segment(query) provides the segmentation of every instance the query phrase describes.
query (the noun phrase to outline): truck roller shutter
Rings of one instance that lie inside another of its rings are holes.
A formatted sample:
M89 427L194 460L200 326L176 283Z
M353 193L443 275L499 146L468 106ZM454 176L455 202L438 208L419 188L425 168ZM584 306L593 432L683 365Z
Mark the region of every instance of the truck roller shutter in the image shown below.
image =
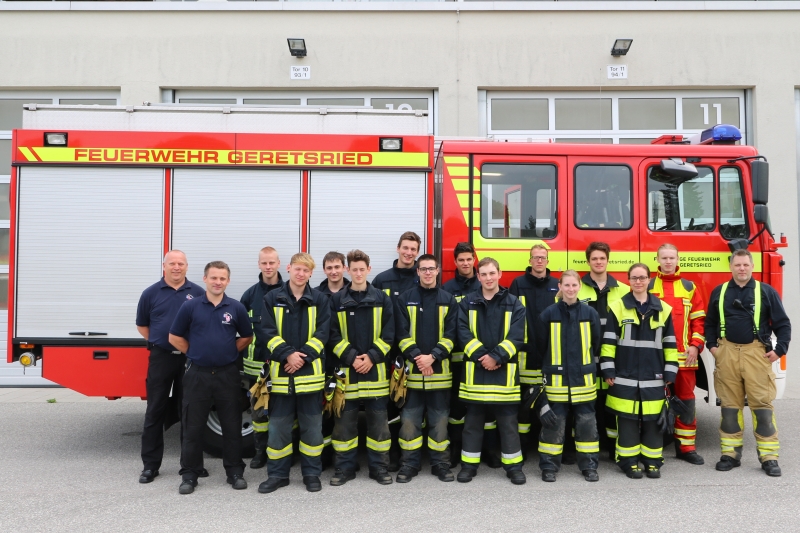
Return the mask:
M278 252L281 259L280 273L287 281L286 268L292 255L300 251L301 171L223 170L175 169L173 178L172 247L186 252L189 264L188 278L202 285L203 269L208 262L218 260L225 261L231 269L231 281L225 293L230 297L239 299L245 290L256 282L259 271L257 264L259 249L272 245Z
M422 251L427 244L426 225L426 174L421 172L310 171L310 192L309 251L320 266L324 255L330 251L338 251L346 255L348 251L357 248L369 254L371 267L370 281L379 273L391 267L397 256L397 240L404 231L414 231L423 239ZM324 279L323 269L319 268L314 271L313 283L317 284Z
M163 246L163 170L159 169L25 167L19 170L18 217L16 337L80 339L69 332L100 332L108 335L92 337L101 342L105 339L141 339L135 327L136 308L142 291L160 278Z

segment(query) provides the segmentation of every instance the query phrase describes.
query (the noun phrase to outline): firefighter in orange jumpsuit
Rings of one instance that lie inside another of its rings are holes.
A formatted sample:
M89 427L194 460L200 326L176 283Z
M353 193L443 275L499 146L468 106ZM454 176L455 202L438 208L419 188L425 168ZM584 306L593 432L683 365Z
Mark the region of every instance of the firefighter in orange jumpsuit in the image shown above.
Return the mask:
M698 368L698 358L705 342L704 331L705 303L697 285L690 281L682 278L679 269L679 254L676 246L667 243L660 246L657 253L658 271L649 284L649 291L672 307L672 316L677 343L679 362L679 370L674 386L674 393L687 407L687 412L676 418L674 431L676 451L676 457L695 465L702 465L705 460L695 451L696 428L695 401L696 372Z

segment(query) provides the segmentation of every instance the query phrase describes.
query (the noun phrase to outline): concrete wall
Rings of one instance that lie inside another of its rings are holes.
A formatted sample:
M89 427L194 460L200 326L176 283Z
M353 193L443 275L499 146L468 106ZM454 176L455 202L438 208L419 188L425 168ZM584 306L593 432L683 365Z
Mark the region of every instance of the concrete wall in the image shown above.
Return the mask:
M662 89L753 88L753 137L759 150L769 158L773 183L770 205L775 232L787 234L785 296L794 324L800 324L800 276L798 246L797 133L794 117L794 92L800 80L800 2L635 2L357 3L183 3L17 2L0 4L0 89L51 88L120 88L122 104L160 101L161 88L354 89L438 89L439 135L479 135L478 89ZM304 60L289 57L286 37L305 37L310 54ZM634 38L629 56L612 59L609 52L614 39ZM619 63L629 66L628 80L606 80L606 65ZM311 80L289 81L290 65L312 66ZM790 393L800 396L800 375L794 378Z

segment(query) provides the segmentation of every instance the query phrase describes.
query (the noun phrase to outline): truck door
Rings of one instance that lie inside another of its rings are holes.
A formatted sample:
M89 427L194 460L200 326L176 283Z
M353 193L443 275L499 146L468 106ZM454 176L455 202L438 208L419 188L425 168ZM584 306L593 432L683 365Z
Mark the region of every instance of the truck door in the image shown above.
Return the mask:
M566 251L567 235L564 211L559 209L559 194L564 194L566 179L566 157L541 155L533 156L487 155L475 154L473 158L471 239L479 259L489 256L497 259L504 274L502 282L505 287L529 266L530 248L540 242L549 248L549 267L554 274L566 269ZM469 199L467 195L459 195L459 200L466 203L463 208L469 208Z
M638 185L633 178L637 166L628 158L618 158L579 156L569 157L569 196L568 200L569 226L568 268L587 273L589 269L584 252L591 242L598 241L608 243L612 249L607 270L618 280L627 283L627 270L630 265L639 261L639 241L638 230L635 225L636 207L633 201Z

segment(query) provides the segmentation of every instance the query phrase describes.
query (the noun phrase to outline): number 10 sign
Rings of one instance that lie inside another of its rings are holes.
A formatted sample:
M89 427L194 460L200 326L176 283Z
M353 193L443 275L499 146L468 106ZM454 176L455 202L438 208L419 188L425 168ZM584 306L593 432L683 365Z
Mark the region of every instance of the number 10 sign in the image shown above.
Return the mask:
M310 66L290 66L290 79L294 80L309 79L311 78Z

